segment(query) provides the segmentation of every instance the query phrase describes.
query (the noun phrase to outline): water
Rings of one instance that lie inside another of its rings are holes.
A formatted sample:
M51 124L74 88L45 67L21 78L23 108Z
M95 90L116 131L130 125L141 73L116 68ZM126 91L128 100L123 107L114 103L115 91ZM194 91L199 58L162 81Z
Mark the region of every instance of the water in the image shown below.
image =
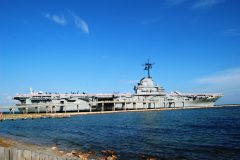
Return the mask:
M86 151L93 151L98 152L109 149L116 151L120 159L141 159L148 156L160 159L240 159L240 107L225 107L221 108L197 109L147 112L134 112L107 114L87 115L61 119L47 119L7 121L0 123L0 135L30 143L45 146L57 146L63 150L70 151L74 149Z

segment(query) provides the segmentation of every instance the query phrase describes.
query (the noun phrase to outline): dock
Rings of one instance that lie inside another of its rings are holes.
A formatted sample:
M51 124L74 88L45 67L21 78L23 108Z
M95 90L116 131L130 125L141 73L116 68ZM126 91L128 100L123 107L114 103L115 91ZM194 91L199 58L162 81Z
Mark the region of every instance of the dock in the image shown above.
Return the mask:
M102 114L125 113L123 112L137 112L156 111L176 110L187 109L206 108L223 107L221 106L214 106L212 107L204 106L182 107L162 107L156 108L158 107L152 108L145 108L137 109L139 108L131 109L124 108L120 110L115 110L115 108L111 108L111 110L104 110L104 103L101 102L101 104L103 104L100 111L95 111L90 109L89 111L84 111L84 112L77 110L79 111L71 112L66 112L66 109L64 113L49 111L51 112L42 113L38 112L32 113L16 113L17 106L4 107L5 110L7 108L11 111L7 114L3 114L1 118L0 116L0 121L9 120L15 121L16 120L23 120L30 119L34 120L35 119L54 118L68 118L74 116L83 115ZM3 109L3 107L0 107L0 109ZM108 103L110 102L105 102Z

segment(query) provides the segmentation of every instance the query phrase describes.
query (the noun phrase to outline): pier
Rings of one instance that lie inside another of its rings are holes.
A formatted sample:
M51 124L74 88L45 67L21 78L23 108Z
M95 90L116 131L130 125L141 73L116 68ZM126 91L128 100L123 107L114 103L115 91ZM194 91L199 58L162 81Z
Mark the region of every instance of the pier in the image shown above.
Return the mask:
M175 106L176 101L174 102L170 101L166 102L141 101L143 107L139 108L135 104L141 102L131 101L97 101L99 102L90 102L90 107L88 110L80 110L79 107L80 104L73 104L77 106L77 110L69 112L67 111L68 107L68 106L72 106L72 104L52 104L52 106L47 105L30 105L22 107L20 106L10 106L0 107L0 111L4 109L9 110L9 114L4 114L0 117L0 121L8 120L12 120L14 121L20 119L20 120L33 119L55 118L68 118L72 116L82 115L97 114L108 114L112 113L131 112L155 111L173 110L178 109L183 109L204 108L210 108L207 106L199 106L185 107L184 102L178 102L182 104L181 108ZM53 108L58 106L62 106L65 110L62 112L56 112ZM44 112L39 112L39 111L40 106L41 107L52 108ZM23 113L17 112L18 108L23 108L26 110ZM34 108L36 112L32 113L28 112L31 108ZM122 108L116 108L117 103L118 104L122 104ZM220 106L214 106L217 107L222 107Z

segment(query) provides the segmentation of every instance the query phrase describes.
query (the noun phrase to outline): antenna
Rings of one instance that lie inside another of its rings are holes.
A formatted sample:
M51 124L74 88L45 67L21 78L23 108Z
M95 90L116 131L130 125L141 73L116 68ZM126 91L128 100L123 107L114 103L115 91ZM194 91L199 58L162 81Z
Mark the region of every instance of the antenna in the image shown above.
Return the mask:
M152 69L152 66L156 63L149 63L149 59L148 58L148 62L142 65L146 67L143 69L148 71L148 78L151 78L150 73L150 69Z

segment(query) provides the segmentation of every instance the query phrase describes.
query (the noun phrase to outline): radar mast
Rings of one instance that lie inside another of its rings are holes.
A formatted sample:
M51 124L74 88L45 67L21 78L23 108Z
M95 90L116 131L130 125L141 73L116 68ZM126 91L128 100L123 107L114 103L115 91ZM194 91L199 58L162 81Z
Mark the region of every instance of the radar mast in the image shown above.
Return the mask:
M142 65L146 67L143 69L148 71L148 78L151 78L150 73L150 69L152 69L152 65L153 67L154 63L149 63L149 59L148 58L148 62Z

